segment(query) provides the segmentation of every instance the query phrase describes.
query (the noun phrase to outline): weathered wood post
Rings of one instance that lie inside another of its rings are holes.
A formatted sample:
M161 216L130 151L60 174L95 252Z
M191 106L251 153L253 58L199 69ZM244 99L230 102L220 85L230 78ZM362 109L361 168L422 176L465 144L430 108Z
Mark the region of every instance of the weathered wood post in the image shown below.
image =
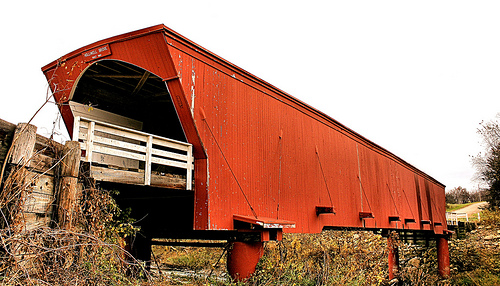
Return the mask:
M15 129L12 144L7 154L6 158L13 167L9 176L6 181L10 181L9 185L12 189L9 191L18 193L18 198L21 203L18 208L12 209L9 211L8 216L9 229L13 234L21 232L26 229L26 222L24 210L24 202L26 198L26 192L31 186L31 184L26 184L30 177L24 166L27 166L33 155L33 151L36 141L36 126L23 123L19 123ZM22 244L14 241L9 247L9 252L12 253L16 262L22 261L23 257L20 253L22 252ZM2 175L4 170L2 165L1 171Z
M58 193L58 221L60 228L71 229L74 210L78 196L78 181L80 161L81 151L79 142L75 141L69 141L65 143L62 155L60 173L60 179Z
M23 165L27 163L31 159L36 140L36 135L37 127L26 123L19 123L16 128L13 139L10 163L17 165Z
M10 152L10 158L8 162L13 166L17 166L18 169L12 168L8 180L14 180L15 183L11 181L12 185L11 186L17 185L17 188L23 188L18 191L20 201L23 202L26 196L26 191L24 188L32 186L25 183L28 178L26 169L22 167L27 165L32 156L36 140L36 133L37 127L26 123L19 123L15 129L12 144L6 158L8 160ZM22 210L24 203L19 205L22 207L10 213L10 222L11 231L15 232L20 231L25 228L24 218L24 214ZM2 175L4 170L2 165Z

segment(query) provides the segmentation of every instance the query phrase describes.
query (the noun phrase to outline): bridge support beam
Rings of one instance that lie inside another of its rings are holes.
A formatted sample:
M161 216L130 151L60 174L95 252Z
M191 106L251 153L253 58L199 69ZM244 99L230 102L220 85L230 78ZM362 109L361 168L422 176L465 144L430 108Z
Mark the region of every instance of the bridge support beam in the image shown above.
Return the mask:
M255 271L256 266L263 254L263 242L233 242L231 248L228 252L227 264L227 268L230 275L234 280L238 281L242 281L250 277Z
M242 281L249 278L255 271L256 266L263 254L263 243L271 240L276 241L281 241L283 234L283 228L294 228L296 222L279 219L253 216L233 215L235 229L237 230L237 235L233 239L227 258L227 268L230 275L235 281Z
M399 253L397 237L392 236L394 235L389 235L387 239L388 247L388 262L389 270L388 268L389 276L389 280L391 280L398 276L399 270Z
M436 238L437 246L437 254L438 268L438 272L441 277L446 278L450 276L450 261L449 254L448 239L445 237L438 237Z
M135 237L129 240L131 246L126 246L126 249L130 249L132 255L136 260L144 262L146 269L150 269L151 264L152 250L152 242L151 238L138 233Z

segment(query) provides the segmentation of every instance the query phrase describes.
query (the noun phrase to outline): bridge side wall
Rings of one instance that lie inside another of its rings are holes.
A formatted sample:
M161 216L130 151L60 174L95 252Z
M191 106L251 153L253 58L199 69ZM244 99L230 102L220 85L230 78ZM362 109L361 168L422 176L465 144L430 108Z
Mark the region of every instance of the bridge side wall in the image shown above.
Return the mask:
M210 229L232 229L233 214L275 218L296 221L296 228L285 230L296 232L318 232L325 227L353 227L430 230L440 234L446 226L445 214L444 186L435 180L398 157L351 130L329 117L243 70L215 58L206 51L193 49L177 38L166 36L171 56L178 73L200 137L208 157L208 193L207 200ZM333 206L335 214L316 214L316 206ZM370 213L375 217L360 219L360 212Z

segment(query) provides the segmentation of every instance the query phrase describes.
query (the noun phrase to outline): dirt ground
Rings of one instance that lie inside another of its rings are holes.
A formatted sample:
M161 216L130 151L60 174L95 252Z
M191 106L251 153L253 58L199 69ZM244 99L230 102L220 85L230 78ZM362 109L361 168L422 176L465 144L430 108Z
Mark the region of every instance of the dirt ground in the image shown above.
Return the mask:
M488 203L486 202L478 202L465 207L454 211L455 212L466 213L469 215L475 214L480 212L483 209L487 207Z

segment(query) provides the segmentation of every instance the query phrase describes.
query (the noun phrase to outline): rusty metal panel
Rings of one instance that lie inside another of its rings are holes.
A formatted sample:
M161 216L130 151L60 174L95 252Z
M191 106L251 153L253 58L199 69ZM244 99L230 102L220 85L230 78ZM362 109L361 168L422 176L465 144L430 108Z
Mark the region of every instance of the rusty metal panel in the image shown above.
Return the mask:
M58 75L51 84L56 83L60 91L55 98L59 101L70 100L73 87L79 76L94 61L83 58L82 53L109 46L109 51L96 60L114 59L134 64L162 78L168 87L188 141L195 146L195 204L194 229L233 229L233 216L264 217L295 222L296 227L284 230L296 232L319 232L325 227L340 227L429 230L440 233L446 228L444 216L444 186L404 161L327 116L240 68L235 66L167 28L161 25L101 41L78 50L43 68L47 78L51 79L53 71ZM63 106L62 111L68 129L72 126L72 115ZM316 213L318 207L333 207L334 213Z

